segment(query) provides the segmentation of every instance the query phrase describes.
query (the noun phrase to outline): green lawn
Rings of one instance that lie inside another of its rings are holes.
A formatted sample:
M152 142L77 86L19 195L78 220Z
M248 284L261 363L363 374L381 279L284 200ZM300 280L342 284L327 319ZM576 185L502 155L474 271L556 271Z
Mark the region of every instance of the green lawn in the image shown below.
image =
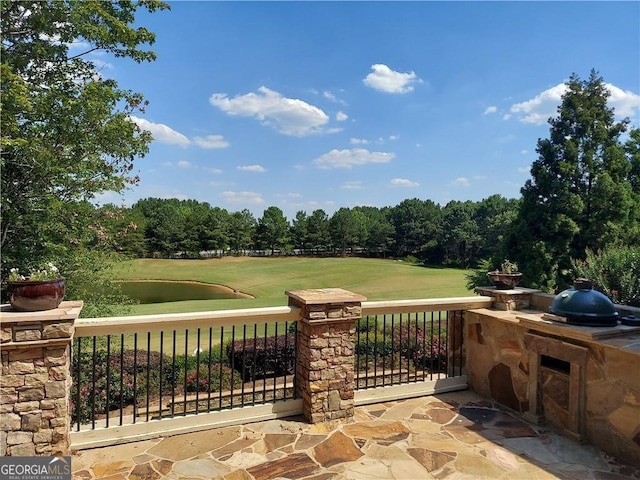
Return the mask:
M203 300L141 305L134 306L132 314L169 313L288 305L285 290L338 287L366 296L368 300L392 300L465 296L473 294L465 287L465 271L458 269L420 267L394 260L355 258L299 258L291 257L277 258L227 257L222 259L192 260L142 259L125 262L115 274L122 279L188 280L225 285L253 295L254 299Z

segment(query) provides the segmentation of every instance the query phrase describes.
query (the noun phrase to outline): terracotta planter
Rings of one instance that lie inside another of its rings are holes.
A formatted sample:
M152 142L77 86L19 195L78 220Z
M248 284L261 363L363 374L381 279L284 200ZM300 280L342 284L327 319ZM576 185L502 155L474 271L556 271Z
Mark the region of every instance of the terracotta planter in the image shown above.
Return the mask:
M65 290L64 277L48 280L39 280L7 281L7 292L11 306L14 310L21 311L40 311L53 309L57 308L64 298Z
M488 272L487 274L493 284L497 289L502 290L506 290L515 288L521 280L523 275L522 273L512 273L512 274L495 271L493 272Z

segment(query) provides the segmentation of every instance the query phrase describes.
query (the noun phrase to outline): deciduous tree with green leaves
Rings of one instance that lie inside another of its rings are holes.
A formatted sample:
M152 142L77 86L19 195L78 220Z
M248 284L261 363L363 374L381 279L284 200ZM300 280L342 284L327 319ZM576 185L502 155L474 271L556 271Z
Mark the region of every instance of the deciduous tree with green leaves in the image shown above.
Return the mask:
M613 109L606 104L610 93L602 78L593 70L587 80L582 80L575 74L570 77L555 118L549 119L550 137L538 141L536 150L539 157L532 165L531 176L522 189L522 202L507 243L507 256L516 260L522 268L527 285L550 290L563 288L571 282L571 259L584 259L587 249L596 251L613 244L640 244L640 191L633 175L637 160L638 132L633 130L626 145L621 138L628 129L630 120L615 121Z
M84 244L76 234L78 225L85 223L78 206L104 191L120 191L137 182L132 162L147 153L151 135L140 130L130 118L133 113L144 109L145 103L142 95L119 87L115 80L103 78L89 54L99 50L140 62L155 60L155 53L144 48L154 42L155 35L143 27L133 27L136 12L141 9L151 12L168 8L167 4L154 0L108 2L67 0L63 1L0 1L1 57L0 167L1 171L2 224L1 239L3 277L9 265L20 267L44 258L77 257Z

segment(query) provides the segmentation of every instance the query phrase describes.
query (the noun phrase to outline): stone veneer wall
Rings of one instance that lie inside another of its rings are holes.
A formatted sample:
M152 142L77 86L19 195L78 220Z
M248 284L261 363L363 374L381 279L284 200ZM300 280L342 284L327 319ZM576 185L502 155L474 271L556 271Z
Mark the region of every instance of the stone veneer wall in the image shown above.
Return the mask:
M469 386L478 393L525 414L536 413L560 430L572 424L577 425L579 438L627 462L640 465L640 332L618 337L592 341L568 339L552 333L554 326L545 326L546 333L518 321L517 312L509 311L473 310L465 313L465 333L466 367ZM570 365L570 372L563 374L531 364L533 349L553 357L554 350ZM581 398L573 397L573 421L569 398L573 395ZM530 398L531 392L537 392L537 398Z
M289 304L299 306L301 310L301 317L297 329L296 374L297 394L303 401L303 414L310 423L315 423L342 418L352 417L354 412L354 376L355 354L354 350L356 323L361 317L361 303L365 297L340 289L324 289L288 291Z
M0 456L69 455L70 405L70 350L74 329L73 325L82 307L82 302L63 302L58 309L42 312L13 312L3 309L0 318L0 351L2 366L0 380Z

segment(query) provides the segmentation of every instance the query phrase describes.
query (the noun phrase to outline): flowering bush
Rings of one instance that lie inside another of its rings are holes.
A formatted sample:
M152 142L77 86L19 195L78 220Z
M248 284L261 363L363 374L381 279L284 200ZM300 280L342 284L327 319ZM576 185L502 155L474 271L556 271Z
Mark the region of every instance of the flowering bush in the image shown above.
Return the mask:
M95 385L91 382L83 382L78 393L78 386L74 384L72 390L72 402L71 406L73 414L73 421L77 423L79 415L81 423L89 422L94 418L99 418L104 417L112 408L119 408L121 404L125 406L132 404L135 398L135 392L133 386L133 376L129 374L125 374L121 377L118 372L110 375L108 385L106 376L96 379ZM142 386L138 384L138 394L142 395Z
M442 340L434 339L434 340L425 344L423 349L416 349L412 354L413 361L416 368L428 369L433 372L446 372L447 368L447 347L446 340Z
M120 352L108 355L102 340L100 338L94 354L90 342L84 342L82 352L73 356L74 383L72 387L72 409L74 422L85 423L104 416L112 409L132 405L136 400L141 401L146 398L147 391L153 396L159 396L158 386L162 378L163 389L171 388L175 381L176 377L167 358L158 353L138 350L136 355L133 350L124 350L121 363ZM119 350L119 345L111 345L115 352Z
M257 377L288 375L293 374L295 370L295 335L288 334L263 338L257 338L250 341L239 340L228 344L227 349L228 364L237 371L242 373L244 381L250 381Z
M18 268L10 268L9 279L11 281L22 281L29 280L33 281L50 280L61 277L59 270L53 263L49 262L44 265L32 270L27 276L20 274L20 273Z
M232 387L239 387L242 383L242 378L240 374L226 366L221 366L219 362L210 366L201 363L196 371L192 371L187 375L185 383L187 391L193 392L197 391L204 392L213 392L221 389L228 390Z
M409 320L385 325L383 329L370 328L374 322L362 324L362 329L357 335L355 347L356 361L356 367L360 370L370 370L375 367L380 368L400 368L428 370L432 372L447 372L447 354L446 325L423 320Z
M400 324L398 328L394 330L393 337L394 349L400 352L404 357L412 359L416 368L428 369L434 372L439 372L446 371L447 365L447 345L446 338L438 338L437 332L431 332L427 325L416 322L409 322L406 324Z

